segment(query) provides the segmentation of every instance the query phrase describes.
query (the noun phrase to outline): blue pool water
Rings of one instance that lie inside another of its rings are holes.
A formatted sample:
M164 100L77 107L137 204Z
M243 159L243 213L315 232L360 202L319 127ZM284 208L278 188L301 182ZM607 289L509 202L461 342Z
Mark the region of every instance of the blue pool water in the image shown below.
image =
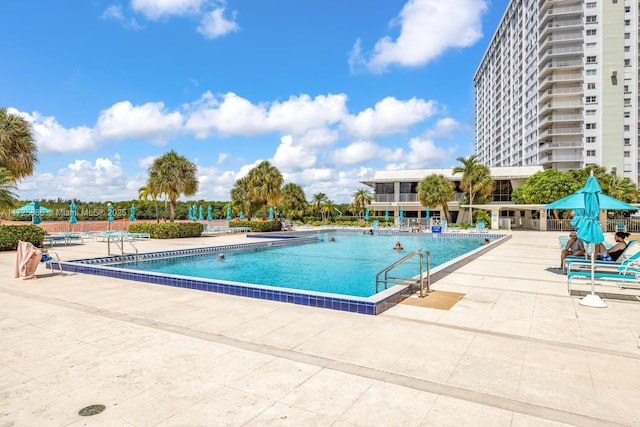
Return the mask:
M483 244L485 236L474 238L447 238L418 233L399 236L379 234L369 235L357 233L319 233L319 243L295 244L248 250L226 252L224 261L217 258L217 253L143 261L137 264L127 263L112 266L127 269L257 284L329 293L366 297L375 294L375 279L378 272L413 251L425 248L431 253L431 268L448 261L477 248ZM393 276L412 277L419 274L419 258L415 257L393 271ZM405 250L400 251L392 250L398 239ZM336 240L330 242L332 235Z

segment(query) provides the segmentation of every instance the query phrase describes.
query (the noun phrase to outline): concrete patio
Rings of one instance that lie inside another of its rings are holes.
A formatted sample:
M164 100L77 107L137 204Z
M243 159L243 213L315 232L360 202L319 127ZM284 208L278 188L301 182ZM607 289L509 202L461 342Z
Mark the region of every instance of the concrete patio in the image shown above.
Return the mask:
M640 348L640 297L640 291L627 291L627 299L605 298L609 308L598 309L579 306L579 296L567 296L565 275L551 268L559 266L558 233L513 231L513 238L434 284L434 289L467 294L448 311L400 304L377 317L80 274L52 275L40 265L37 280L13 279L16 252L0 253L0 394L0 426L278 426L282 425L335 426L401 425L406 426L562 426L640 425ZM207 246L248 240L243 234L190 239L136 242L140 251ZM53 249L64 260L106 255L106 243L92 242L81 245L58 246ZM82 418L77 411L94 403L107 406L101 414ZM598 291L618 292L609 286Z

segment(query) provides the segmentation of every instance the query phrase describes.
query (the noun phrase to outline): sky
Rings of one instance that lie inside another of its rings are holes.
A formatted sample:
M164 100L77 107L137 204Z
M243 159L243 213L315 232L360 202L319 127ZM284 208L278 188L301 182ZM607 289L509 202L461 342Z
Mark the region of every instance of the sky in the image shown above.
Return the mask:
M0 15L0 106L31 121L38 148L38 164L34 175L19 182L16 194L21 200L70 199L85 201L136 200L139 187L145 184L152 159L174 150L197 165L198 193L182 200L228 201L233 184L261 161L267 160L279 169L286 183L296 183L304 189L307 201L320 192L336 203L348 203L357 189L369 188L359 182L373 177L376 170L442 168L458 165L456 158L473 154L473 76L509 0L283 0L261 1L218 0L23 0L4 3Z

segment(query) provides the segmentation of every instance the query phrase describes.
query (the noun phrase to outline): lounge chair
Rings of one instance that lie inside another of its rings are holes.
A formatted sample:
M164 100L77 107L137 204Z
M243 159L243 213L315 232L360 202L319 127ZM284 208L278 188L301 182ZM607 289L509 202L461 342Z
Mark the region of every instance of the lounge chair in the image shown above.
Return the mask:
M626 260L630 258L630 249L636 246L637 240L630 240L627 244L627 246L623 253L619 256L618 261L607 261L595 260L596 263L604 265L607 263L611 264L611 263L615 264L620 265ZM570 255L565 258L563 268L563 272L566 273L568 264L575 262L583 262L590 263L590 257L586 252L584 256L572 256Z
M610 261L594 260L594 269L600 271L617 271L621 267L627 267L640 268L640 250L631 255L631 256L620 261ZM590 271L591 267L591 260L578 260L576 261L570 261L565 264L565 270L568 274L574 271Z
M626 223L623 221L617 221L616 224L615 228L615 232L622 231L622 232L626 232L627 230Z
M640 289L640 270L633 268L623 267L619 267L617 272L594 272L594 280L600 284L613 284L620 289L627 288L636 288ZM575 271L567 274L567 287L569 295L571 295L571 287L572 281L581 280L586 281L590 283L592 276L591 271Z

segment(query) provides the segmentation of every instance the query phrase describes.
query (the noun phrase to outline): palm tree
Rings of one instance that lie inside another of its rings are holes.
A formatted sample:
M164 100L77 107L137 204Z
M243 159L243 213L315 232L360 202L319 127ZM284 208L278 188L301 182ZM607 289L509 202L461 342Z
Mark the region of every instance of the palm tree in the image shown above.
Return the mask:
M138 193L138 200L143 201L148 201L150 198L154 203L157 223L159 223L159 210L158 206L157 199L159 195L155 190L147 185L138 188L139 195Z
M315 214L316 211L320 211L320 212L322 216L322 207L324 203L328 201L328 197L323 193L318 193L314 195L313 194L312 208Z
M164 194L170 202L170 221L174 222L177 199L183 194L186 196L194 195L198 189L198 181L196 177L196 173L197 167L185 157L178 155L173 149L171 151L155 159L153 164L149 170L149 175L147 187L153 189L154 193L159 195Z
M24 178L33 174L37 160L37 147L33 136L31 124L20 116L8 113L5 108L0 108L0 166L6 169L10 176L14 179Z
M448 202L452 200L455 196L454 185L445 175L433 174L424 178L419 182L417 190L418 192L418 199L423 206L432 209L442 205L445 218L450 223L450 215L448 207Z
M13 176L6 168L0 167L0 208L6 208L4 209L12 208L15 200L17 196L12 192L16 189L15 182Z
M364 210L366 206L370 204L373 199L373 196L368 189L359 189L352 194L352 200L351 204L355 211L359 211Z
M286 217L293 218L303 218L307 203L306 202L306 198L303 188L294 183L288 183L282 189L282 199L281 203L282 205L281 210Z
M267 219L267 205L274 206L282 197L281 187L284 180L282 175L279 170L267 161L263 161L255 167L249 171L247 176L249 185L249 190L248 194L251 199L263 205L263 219Z
M231 199L234 205L240 207L244 214L246 214L247 218L251 218L252 214L252 210L253 204L249 194L250 185L248 176L238 179L235 183L230 193ZM226 213L226 206L225 211Z
M324 221L329 219L334 210L337 206L334 202L328 199L324 202L324 203L321 209L322 220Z
M610 196L629 203L637 202L636 185L628 178L611 175L607 175L603 180L603 191Z
M490 174L490 171L488 167L478 162L476 155L472 155L467 158L459 157L456 159L463 165L452 168L454 174L462 174L460 186L463 190L467 192L469 199L469 204L473 205L476 195L486 196L490 194L493 188L493 179ZM470 221L473 221L471 213L472 209L470 205L469 210Z

